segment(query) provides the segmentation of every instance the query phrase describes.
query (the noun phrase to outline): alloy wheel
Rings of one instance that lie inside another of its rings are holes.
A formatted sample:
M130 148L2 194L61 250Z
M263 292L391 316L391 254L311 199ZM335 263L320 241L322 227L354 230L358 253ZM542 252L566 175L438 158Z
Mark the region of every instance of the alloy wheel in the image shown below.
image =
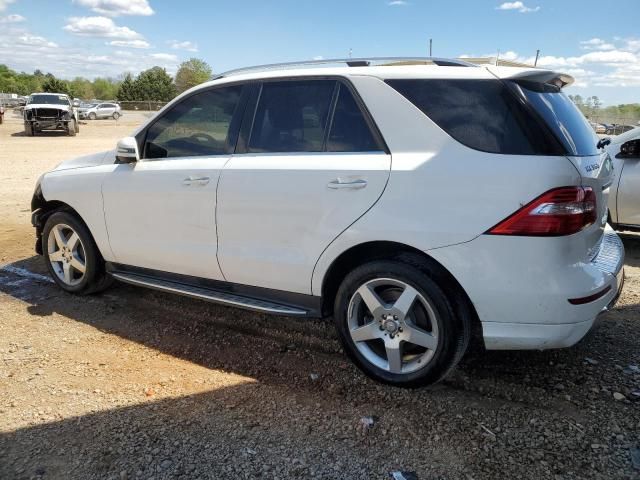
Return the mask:
M63 224L57 224L50 230L47 241L48 253L48 257L54 272L61 281L70 286L78 285L84 278L86 271L86 259L84 246L78 234L69 225Z
M390 278L382 278L369 281L359 287L350 300L347 313L349 333L357 349L366 360L379 368L394 374L407 374L425 367L432 359L438 347L438 323L435 309L427 298L406 282Z

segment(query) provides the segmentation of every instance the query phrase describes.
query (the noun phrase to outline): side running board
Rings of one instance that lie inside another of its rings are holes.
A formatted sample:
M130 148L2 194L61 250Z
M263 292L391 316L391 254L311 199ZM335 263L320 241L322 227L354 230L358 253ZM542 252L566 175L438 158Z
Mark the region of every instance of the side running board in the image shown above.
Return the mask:
M295 316L306 316L308 312L304 310L259 299L246 297L227 292L223 292L216 290L184 284L133 273L116 271L113 271L109 273L115 278L123 282L134 285L146 287L158 290L213 302L221 304L265 313Z

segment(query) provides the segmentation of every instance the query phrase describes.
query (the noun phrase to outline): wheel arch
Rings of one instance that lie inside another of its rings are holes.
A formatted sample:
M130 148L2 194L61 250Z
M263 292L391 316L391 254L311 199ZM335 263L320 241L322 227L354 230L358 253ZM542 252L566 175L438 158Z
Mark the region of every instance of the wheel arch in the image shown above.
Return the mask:
M332 314L335 298L339 287L346 274L358 266L370 261L386 259L396 259L410 263L418 262L440 282L444 283L443 290L449 294L458 314L469 316L471 324L473 340L482 340L482 326L473 303L462 286L453 275L440 263L423 251L405 244L391 241L370 241L353 246L343 252L333 260L323 277L321 289L322 301L322 314L328 316Z
M32 198L31 204L32 216L32 223L36 230L36 252L41 255L43 254L42 245L42 232L48 218L53 214L59 211L65 211L75 216L87 229L93 240L100 255L103 256L87 223L82 217L77 210L70 205L60 200L46 200L43 195L39 185Z

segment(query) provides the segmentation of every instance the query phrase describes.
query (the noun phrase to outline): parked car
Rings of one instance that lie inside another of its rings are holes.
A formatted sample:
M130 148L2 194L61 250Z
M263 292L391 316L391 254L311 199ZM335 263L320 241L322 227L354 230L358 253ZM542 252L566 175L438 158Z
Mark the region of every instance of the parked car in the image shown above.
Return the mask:
M81 110L81 114L80 118L94 120L104 118L112 118L117 120L121 115L121 109L120 105L113 103L100 103L98 104L93 104Z
M26 105L23 111L24 127L26 136L32 136L44 130L64 130L71 136L75 136L79 131L79 127L77 114L77 110L71 100L66 94L56 93L35 93L30 95Z
M630 125L613 124L608 126L607 127L604 133L607 135L619 135L635 128L634 126Z
M389 59L346 60L346 66L274 66L230 72L180 95L112 150L64 162L38 180L32 203L37 248L57 285L68 292L85 295L105 289L112 279L265 313L305 317L333 316L344 350L365 373L380 381L400 386L424 385L442 379L462 357L472 338L490 349L546 349L572 346L590 330L596 317L615 302L622 288L624 247L607 222L608 185L614 174L588 122L561 90L573 78L549 70L474 65L456 60L404 60L402 65L380 65Z
M615 228L622 229L640 229L640 126L621 134L610 138L610 143L605 147L613 163L614 173L614 178L611 184L609 202L610 221Z

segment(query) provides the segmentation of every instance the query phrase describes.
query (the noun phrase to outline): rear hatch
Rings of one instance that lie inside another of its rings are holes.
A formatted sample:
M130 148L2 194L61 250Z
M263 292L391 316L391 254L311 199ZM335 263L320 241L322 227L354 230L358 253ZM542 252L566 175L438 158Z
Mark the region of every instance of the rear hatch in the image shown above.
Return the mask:
M504 80L510 84L519 97L525 99L534 112L550 130L563 146L567 157L578 171L582 179L582 186L591 188L596 196L597 221L577 234L585 241L588 256L592 257L596 255L604 233L608 215L608 201L610 186L613 181L613 165L609 156L604 150L597 147L599 139L585 117L567 96L562 91L562 87L574 81L571 77L547 71L537 71L533 70Z

